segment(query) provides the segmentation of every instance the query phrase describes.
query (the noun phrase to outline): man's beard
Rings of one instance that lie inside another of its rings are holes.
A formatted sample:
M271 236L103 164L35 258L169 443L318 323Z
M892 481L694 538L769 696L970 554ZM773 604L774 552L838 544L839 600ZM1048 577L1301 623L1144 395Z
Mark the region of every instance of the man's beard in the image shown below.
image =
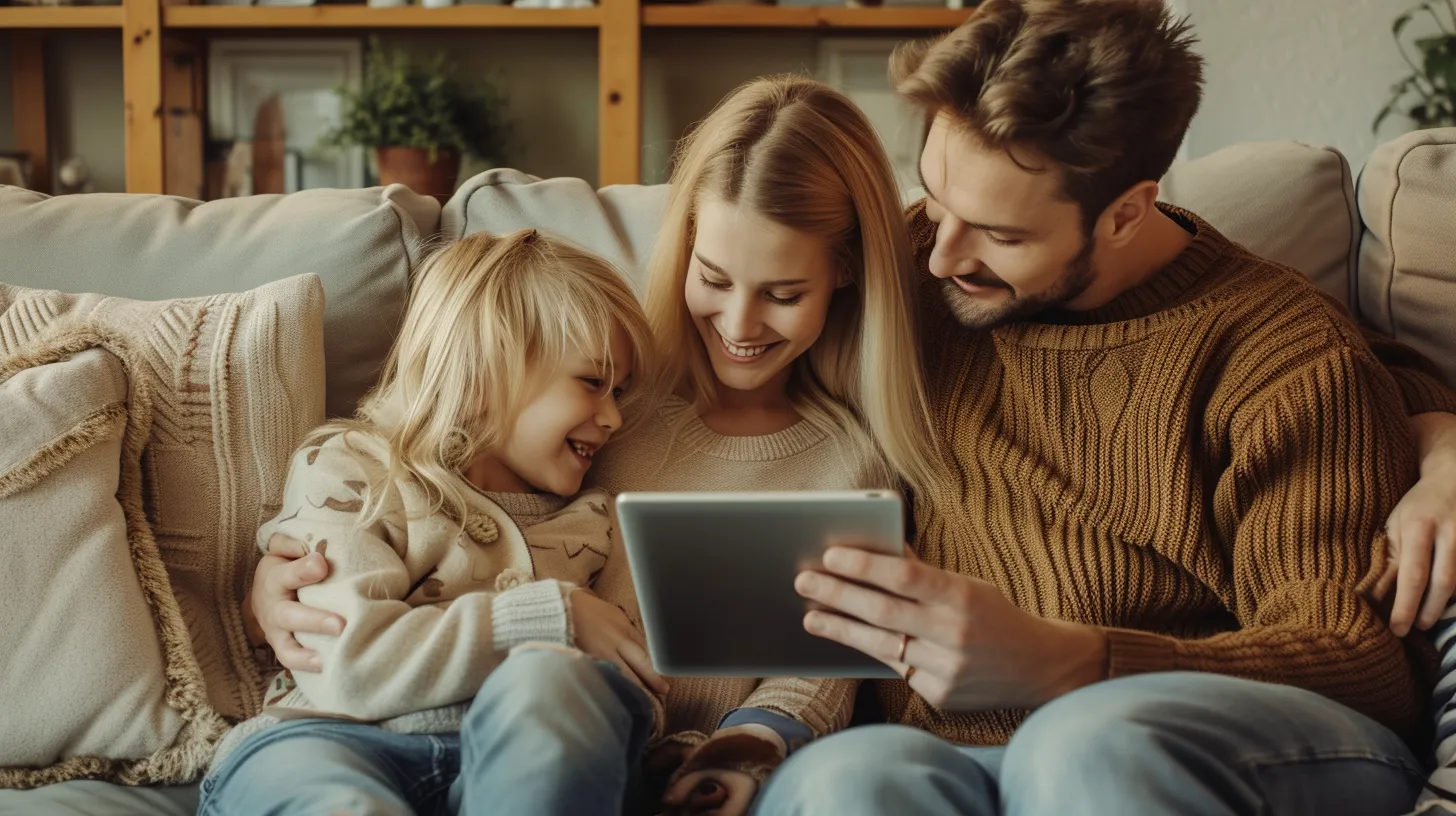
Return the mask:
M975 329L991 329L1027 317L1062 307L1081 296L1090 286L1094 279L1092 260L1093 243L1089 239L1075 258L1070 262L1061 278L1046 291L1026 297L1019 297L1007 286L1009 297L992 303L985 303L967 294L951 279L942 280L942 293L953 316L965 327Z

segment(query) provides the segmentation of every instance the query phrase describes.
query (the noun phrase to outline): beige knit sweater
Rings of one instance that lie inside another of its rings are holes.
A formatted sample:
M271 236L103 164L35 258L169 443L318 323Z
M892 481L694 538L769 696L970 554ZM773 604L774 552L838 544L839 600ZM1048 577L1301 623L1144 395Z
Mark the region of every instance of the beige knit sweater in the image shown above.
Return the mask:
M299 540L326 556L331 571L324 582L298 590L301 602L339 615L348 622L341 637L298 634L301 644L318 652L325 667L321 673L281 672L267 686L263 715L239 726L228 738L213 766L245 736L277 720L302 717L330 717L376 723L387 730L409 733L456 732L472 697L512 647L531 640L574 645L567 597L575 586L589 587L612 557L608 496L589 490L570 500L550 495L482 493L462 479L459 484L469 504L464 524L444 512L430 512L426 496L413 480L388 481L381 463L387 452L379 441L360 433L339 434L294 455L280 514L261 528L256 541L265 550L270 536L280 533ZM366 485L387 484L381 516L371 524L360 526Z
M802 421L788 429L764 436L734 437L720 435L707 427L688 403L674 397L629 433L600 451L587 480L613 494L628 491L796 491L882 488L887 485L875 484L870 460L862 453ZM666 733L697 731L711 735L724 715L739 707L765 708L801 721L819 737L848 725L857 681L834 679L669 678ZM625 557L610 559L594 588L600 596L623 607L640 628L640 615Z

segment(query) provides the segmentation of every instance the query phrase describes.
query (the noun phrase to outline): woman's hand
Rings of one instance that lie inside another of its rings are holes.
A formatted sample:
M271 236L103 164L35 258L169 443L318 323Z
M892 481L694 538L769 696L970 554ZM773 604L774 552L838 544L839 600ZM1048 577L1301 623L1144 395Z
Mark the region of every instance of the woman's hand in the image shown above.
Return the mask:
M343 633L345 621L337 615L298 603L297 589L324 581L330 569L323 554L310 553L304 542L276 533L268 542L268 554L261 559L255 571L250 601L259 632L272 648L280 664L289 670L317 673L322 671L322 662L316 652L303 647L295 637L296 632L337 636Z
M665 816L741 816L749 810L764 780L785 758L787 749L779 735L770 728L756 724L745 724L721 729L691 752L673 775L662 798Z
M1456 415L1429 412L1412 418L1421 452L1421 478L1399 502L1389 518L1386 528L1391 550L1390 565L1396 572L1396 593L1389 627L1396 636L1405 636L1413 626L1426 630L1437 622L1456 590Z
M594 657L615 663L623 674L650 693L667 694L668 684L653 668L646 648L645 639L620 608L599 598L589 590L578 587L572 591L570 609L577 648Z

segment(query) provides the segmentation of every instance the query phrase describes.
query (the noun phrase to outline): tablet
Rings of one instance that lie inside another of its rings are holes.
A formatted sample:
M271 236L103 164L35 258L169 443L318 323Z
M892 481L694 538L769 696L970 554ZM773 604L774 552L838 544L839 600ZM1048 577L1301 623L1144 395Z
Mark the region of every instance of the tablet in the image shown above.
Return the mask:
M808 602L794 590L795 577L802 570L822 563L822 554L832 541L853 540L859 546L893 555L903 555L903 502L894 491L852 492L698 493L622 493L615 504L654 666L661 674L677 676L893 678L895 671L857 650L808 634L802 626Z

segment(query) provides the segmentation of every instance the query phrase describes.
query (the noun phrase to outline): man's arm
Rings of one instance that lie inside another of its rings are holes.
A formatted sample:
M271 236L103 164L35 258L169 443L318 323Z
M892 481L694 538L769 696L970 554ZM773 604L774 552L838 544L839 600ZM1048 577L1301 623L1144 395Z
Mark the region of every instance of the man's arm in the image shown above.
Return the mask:
M1314 357L1243 400L1230 415L1209 420L1228 428L1231 458L1212 495L1212 521L1233 571L1231 585L1220 592L1241 626L1239 630L1199 640L1183 640L1142 632L1109 630L1109 676L1173 669L1205 671L1297 686L1315 691L1398 729L1414 726L1425 699L1404 646L1385 624L1369 597L1386 566L1387 550L1380 532L1386 516L1416 475L1416 453L1409 427L1388 408L1398 400L1393 383L1362 348L1339 347Z
M954 711L1033 707L1105 677L1174 670L1204 671L1303 687L1328 696L1399 730L1415 727L1426 699L1409 656L1366 597L1385 566L1385 547L1374 545L1385 516L1415 474L1415 450L1408 427L1386 407L1398 398L1390 380L1365 350L1341 347L1308 362L1242 405L1228 423L1232 439L1231 462L1212 496L1213 519L1233 572L1230 586L1220 589L1241 629L1207 638L1189 639L1040 618L1016 607L989 583L906 560L850 550L831 550L824 559L826 574L804 573L796 584L801 594L845 614L816 611L806 617L807 630L865 651L910 677L910 686L935 706Z

